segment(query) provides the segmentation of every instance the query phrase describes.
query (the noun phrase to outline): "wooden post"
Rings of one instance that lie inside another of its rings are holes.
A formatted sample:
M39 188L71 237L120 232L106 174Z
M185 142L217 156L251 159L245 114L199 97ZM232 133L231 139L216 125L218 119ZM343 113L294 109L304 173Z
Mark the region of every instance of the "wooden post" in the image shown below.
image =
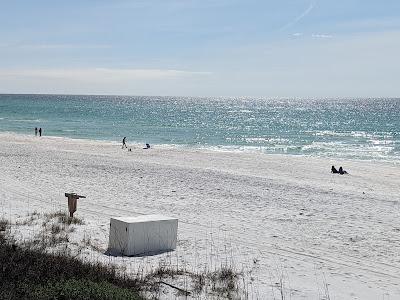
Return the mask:
M73 217L74 212L77 210L77 200L80 198L87 198L84 196L82 196L75 193L65 193L65 197L69 198L68 199L68 207L70 215L70 217Z

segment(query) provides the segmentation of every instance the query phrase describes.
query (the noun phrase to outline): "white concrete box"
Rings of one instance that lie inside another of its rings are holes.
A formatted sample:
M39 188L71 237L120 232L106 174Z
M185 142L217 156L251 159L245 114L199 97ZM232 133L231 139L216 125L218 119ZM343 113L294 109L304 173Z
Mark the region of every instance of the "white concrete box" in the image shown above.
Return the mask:
M159 215L143 215L145 216L133 217L116 217L110 219L109 250L111 253L128 256L141 255L149 255L173 250L176 248L177 238L178 219Z

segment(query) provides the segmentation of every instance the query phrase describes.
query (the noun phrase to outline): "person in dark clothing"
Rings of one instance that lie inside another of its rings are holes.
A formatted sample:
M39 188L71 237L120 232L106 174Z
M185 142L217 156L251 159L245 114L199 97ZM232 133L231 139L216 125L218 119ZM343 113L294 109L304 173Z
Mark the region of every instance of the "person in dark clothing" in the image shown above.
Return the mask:
M332 165L331 172L335 174L339 173L339 171L333 166Z
M42 128L39 128L39 135L41 138L42 134Z
M35 126L35 136L37 136L38 130L37 126L36 128Z
M339 174L343 175L344 174L348 174L348 172L342 169L344 168L340 167L338 173L339 171Z
M124 137L122 141L122 149L127 148L126 141L126 137Z
M146 144L145 148L142 149L150 149L150 144L146 143L145 146Z

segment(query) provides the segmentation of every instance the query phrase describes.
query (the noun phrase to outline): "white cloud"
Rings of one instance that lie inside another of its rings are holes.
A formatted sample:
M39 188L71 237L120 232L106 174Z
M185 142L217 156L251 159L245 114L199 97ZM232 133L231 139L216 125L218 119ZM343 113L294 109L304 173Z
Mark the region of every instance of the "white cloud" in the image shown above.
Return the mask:
M238 45L234 48L198 57L190 66L190 70L209 70L213 72L201 72L159 68L151 69L88 68L73 69L69 68L47 69L0 69L0 93L53 93L76 94L114 94L145 95L232 96L321 97L391 97L400 95L400 86L398 82L400 62L397 58L400 51L400 30L381 33L338 34L331 38L313 38L308 34L298 39L294 38L272 43Z
M326 34L312 34L312 38L327 39L329 39L333 37L332 35Z

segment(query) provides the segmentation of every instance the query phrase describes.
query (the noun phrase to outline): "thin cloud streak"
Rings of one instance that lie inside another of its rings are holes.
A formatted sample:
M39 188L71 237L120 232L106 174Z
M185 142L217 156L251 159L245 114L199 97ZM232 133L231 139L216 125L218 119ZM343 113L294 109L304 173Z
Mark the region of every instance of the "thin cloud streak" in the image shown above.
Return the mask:
M30 49L98 49L109 48L113 47L111 45L101 44L29 44L27 45L20 45L19 48Z
M298 37L303 36L303 33L297 32L298 33L293 33L292 36Z
M112 48L112 46L107 44L44 44L22 44L16 43L14 44L0 44L0 48L22 49L31 50L48 50L61 49L59 50L68 49L68 50L75 49L105 49Z
M312 34L312 38L323 39L329 39L334 37L332 35L324 34Z
M101 82L116 81L139 80L149 80L172 79L196 76L201 76L210 75L210 72L202 72L166 69L122 69L100 68L90 68L86 69L6 69L0 70L0 78L34 78L38 79L42 78L53 78L87 82Z
M279 31L283 31L291 27L297 23L309 14L314 8L317 2L318 1L313 1L315 2L310 3L309 7L301 14L298 16L293 20L288 23L279 29Z

